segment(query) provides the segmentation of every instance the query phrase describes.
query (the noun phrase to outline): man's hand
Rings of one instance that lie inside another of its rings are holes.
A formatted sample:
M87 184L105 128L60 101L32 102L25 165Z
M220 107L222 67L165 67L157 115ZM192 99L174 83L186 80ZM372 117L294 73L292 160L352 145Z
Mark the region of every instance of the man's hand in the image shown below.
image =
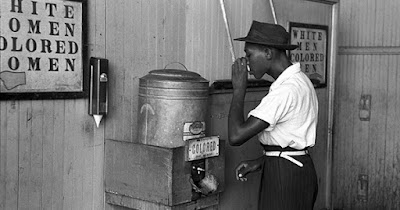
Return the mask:
M247 70L247 59L244 57L240 58L238 58L232 65L232 81L233 89L245 90L247 86L248 71Z
M253 160L243 161L237 166L235 170L236 174L236 179L242 181L247 181L246 175L253 172L257 171L261 168L263 160L263 157Z

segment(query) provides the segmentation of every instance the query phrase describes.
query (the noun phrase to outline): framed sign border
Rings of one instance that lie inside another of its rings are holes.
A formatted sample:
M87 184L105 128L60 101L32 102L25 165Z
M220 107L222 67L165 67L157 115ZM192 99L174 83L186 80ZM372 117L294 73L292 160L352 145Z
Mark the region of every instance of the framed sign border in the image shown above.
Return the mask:
M329 57L328 53L329 41L329 26L327 25L323 25L311 24L295 22L289 22L290 44L291 42L292 28L294 27L298 27L314 29L324 30L326 34L325 53L325 68L323 72L324 72L325 76L325 80L318 84L313 83L315 89L316 88L322 88L327 87L328 75L328 71L327 73L328 67L328 63ZM291 56L291 51L289 51L289 56Z
M87 0L66 0L64 1L76 2L80 2L82 5L82 33L81 35L82 39L82 43L81 47L82 51L82 76L83 82L82 91L68 92L59 92L55 91L51 92L24 92L8 93L10 92L4 93L0 92L0 100L31 100L54 99L71 99L86 98L88 97L89 77L89 73L88 68L89 64L88 55L88 45L87 43L88 39L87 34L88 27L87 29L87 24L88 19L87 14Z
M340 2L338 1L340 0L305 0L307 1L311 1L319 3L327 4L331 4L332 5Z

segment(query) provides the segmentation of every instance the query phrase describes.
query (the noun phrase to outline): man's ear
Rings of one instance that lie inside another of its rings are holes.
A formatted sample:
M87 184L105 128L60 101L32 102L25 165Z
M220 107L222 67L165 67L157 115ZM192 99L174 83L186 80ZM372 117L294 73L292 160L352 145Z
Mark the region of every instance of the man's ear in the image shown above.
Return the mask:
M272 57L272 49L268 47L265 47L264 52L265 50L265 55L267 59L271 59Z

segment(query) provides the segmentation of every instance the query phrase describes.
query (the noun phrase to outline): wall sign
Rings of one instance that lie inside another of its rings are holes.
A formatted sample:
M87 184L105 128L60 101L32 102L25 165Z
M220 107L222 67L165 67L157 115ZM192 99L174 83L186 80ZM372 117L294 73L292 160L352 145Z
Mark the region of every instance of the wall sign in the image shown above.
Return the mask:
M76 98L85 96L84 54L83 43L84 42L83 33L84 26L83 21L84 7L82 1L62 0L45 0L41 1L25 0L1 0L0 37L0 99L10 99L14 98L19 99L29 98L33 99L50 98Z
M326 87L327 75L327 60L328 56L327 52L328 40L328 26L320 25L316 25L300 23L290 22L289 27L290 36L291 43L299 46L297 49L290 51L290 57L293 62L300 62L302 71L308 76L314 85L314 87Z

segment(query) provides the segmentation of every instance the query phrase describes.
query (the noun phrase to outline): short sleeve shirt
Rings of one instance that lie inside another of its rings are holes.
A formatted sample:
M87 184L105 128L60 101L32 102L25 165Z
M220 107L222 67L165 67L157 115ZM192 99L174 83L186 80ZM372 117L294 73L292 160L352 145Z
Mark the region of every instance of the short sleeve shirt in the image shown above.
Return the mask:
M263 98L258 106L249 112L248 117L252 116L269 123L271 125L258 134L259 141L265 145L271 145L280 146L284 148L288 146L297 149L303 149L306 147L311 147L315 145L316 131L318 112L318 102L315 90L310 80L300 69L300 63L295 63L284 70L281 74L272 84L267 95Z

